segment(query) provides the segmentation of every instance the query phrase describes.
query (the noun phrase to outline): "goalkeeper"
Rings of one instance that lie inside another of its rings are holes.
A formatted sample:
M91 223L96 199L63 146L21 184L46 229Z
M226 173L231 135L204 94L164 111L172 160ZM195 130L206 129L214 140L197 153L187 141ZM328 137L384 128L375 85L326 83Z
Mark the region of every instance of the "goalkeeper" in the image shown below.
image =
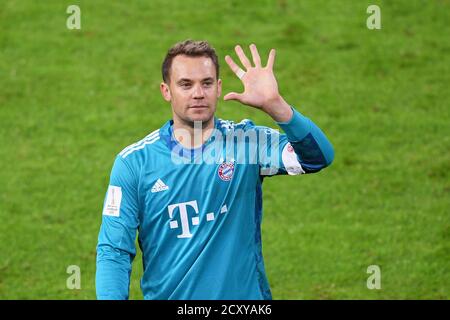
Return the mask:
M163 81L160 86L161 95L172 107L172 119L139 141L125 148L117 155L111 172L109 186L105 198L97 248L96 292L98 299L128 299L133 258L136 254L135 240L137 233L139 246L142 252L144 272L141 281L141 288L145 299L272 299L263 261L261 237L262 201L262 185L265 177L276 175L294 175L314 173L330 165L334 156L333 147L322 131L310 120L285 101L280 94L274 73L275 49L270 51L267 63L263 63L255 45L250 46L253 65L239 45L235 50L243 69L228 55L225 60L230 68L243 83L244 93L227 93L223 100L234 100L262 111L274 120L284 133L265 127L255 125L250 119L236 123L215 118L217 102L221 94L222 82L219 76L219 63L215 51L207 42L187 40L176 44L168 51L162 66Z

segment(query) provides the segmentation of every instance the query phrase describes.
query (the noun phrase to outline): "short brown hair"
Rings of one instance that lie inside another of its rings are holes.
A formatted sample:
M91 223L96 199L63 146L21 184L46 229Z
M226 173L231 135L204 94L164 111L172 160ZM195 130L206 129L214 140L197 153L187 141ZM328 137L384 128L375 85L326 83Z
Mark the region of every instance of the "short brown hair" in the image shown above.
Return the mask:
M216 71L216 78L219 79L219 67L218 58L216 54L215 49L206 41L194 41L189 39L184 41L177 43L169 49L166 55L162 65L162 76L165 83L168 83L170 80L170 71L173 59L178 55L184 55L192 57L198 57L202 56L209 57L215 65Z

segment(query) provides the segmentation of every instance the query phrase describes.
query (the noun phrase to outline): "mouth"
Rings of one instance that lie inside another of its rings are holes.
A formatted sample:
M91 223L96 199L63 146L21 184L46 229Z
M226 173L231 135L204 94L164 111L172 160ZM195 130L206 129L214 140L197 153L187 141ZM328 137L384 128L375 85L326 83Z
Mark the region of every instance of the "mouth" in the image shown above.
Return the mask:
M191 109L201 109L210 108L206 105L193 105L188 107Z

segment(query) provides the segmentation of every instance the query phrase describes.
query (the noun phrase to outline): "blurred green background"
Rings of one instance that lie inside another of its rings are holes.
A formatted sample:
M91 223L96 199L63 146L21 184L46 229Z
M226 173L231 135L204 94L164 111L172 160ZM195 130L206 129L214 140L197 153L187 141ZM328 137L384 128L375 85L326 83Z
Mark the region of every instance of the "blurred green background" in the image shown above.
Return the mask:
M264 180L263 249L267 273L274 299L449 299L450 218L450 132L449 128L450 44L450 2L446 0L412 1L315 1L282 0L274 1L105 1L60 1L5 0L0 5L0 299L95 299L95 252L103 201L114 157L122 149L162 125L171 115L170 107L159 94L160 66L167 50L174 43L188 38L207 40L215 47L220 58L224 92L241 91L241 84L222 60L227 53L234 56L233 45L256 43L264 60L270 48L278 49L275 69L281 92L285 99L322 128L334 145L336 154L333 165L319 174L296 177L276 177ZM236 103L219 101L218 117L239 121L248 117L258 124L277 127L264 113ZM139 283L142 267L139 254L133 265L130 299L142 299ZM368 30L366 8L371 4L380 5L382 30ZM81 290L66 289L67 268L70 264L81 267ZM73 3L81 8L81 30L68 30L66 9ZM381 269L381 290L369 290L366 285L368 265L378 265Z

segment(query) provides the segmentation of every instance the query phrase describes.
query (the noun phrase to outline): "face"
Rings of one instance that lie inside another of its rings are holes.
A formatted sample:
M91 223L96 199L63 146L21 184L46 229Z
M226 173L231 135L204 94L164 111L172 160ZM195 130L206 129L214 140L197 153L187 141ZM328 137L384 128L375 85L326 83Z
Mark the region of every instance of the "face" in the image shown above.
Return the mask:
M183 55L178 55L173 59L171 67L169 84L163 83L160 86L161 92L165 100L171 103L173 111L173 117L175 121L193 126L194 121L201 121L205 124L211 122L216 109L217 101L221 93L221 80L216 78L216 70L213 61L208 57L190 57Z

